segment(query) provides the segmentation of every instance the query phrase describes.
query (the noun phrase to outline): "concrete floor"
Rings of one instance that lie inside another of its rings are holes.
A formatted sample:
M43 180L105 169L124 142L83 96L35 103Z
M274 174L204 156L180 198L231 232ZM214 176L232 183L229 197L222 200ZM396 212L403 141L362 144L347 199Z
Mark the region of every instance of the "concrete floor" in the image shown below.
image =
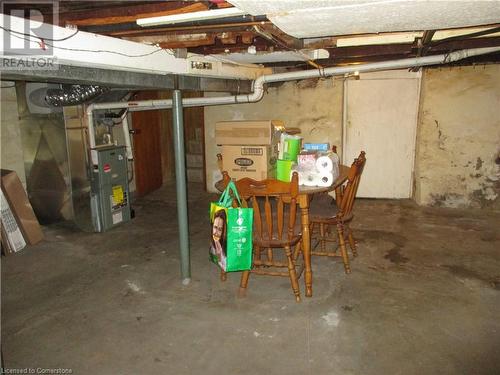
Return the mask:
M106 234L90 234L73 231L57 226L46 228L46 241L17 255L2 258L2 347L6 366L16 368L71 368L75 374L500 374L500 278L499 213L418 207L409 201L357 200L355 225L360 256L352 262L352 275L345 275L342 266L336 259L313 258L314 296L296 304L287 279L251 276L247 298L236 298L239 274L231 274L226 283L220 283L217 268L207 261L208 226L207 221L208 202L215 196L203 193L200 186L191 184L189 193L193 282L185 287L180 284L175 198L173 187L164 188L135 203L136 219Z

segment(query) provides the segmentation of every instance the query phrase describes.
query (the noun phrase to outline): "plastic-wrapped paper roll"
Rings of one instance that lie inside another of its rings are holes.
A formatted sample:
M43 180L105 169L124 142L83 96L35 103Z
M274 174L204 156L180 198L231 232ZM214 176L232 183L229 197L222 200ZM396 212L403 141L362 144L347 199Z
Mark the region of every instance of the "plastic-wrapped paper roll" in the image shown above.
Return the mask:
M317 184L319 179L319 175L316 172L312 171L303 171L299 172L299 185L310 186L318 186Z
M314 186L327 187L332 185L334 181L334 177L332 173L324 173L324 172L317 175L317 184Z
M320 172L331 172L334 168L334 161L332 156L330 155L322 155L324 156L319 156L316 161L316 169Z

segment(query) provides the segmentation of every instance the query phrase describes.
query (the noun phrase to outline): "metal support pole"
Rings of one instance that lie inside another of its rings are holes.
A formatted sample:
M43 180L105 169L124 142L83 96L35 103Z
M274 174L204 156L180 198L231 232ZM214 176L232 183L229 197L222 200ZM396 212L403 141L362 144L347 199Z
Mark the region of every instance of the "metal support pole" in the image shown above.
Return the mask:
M184 139L183 110L181 92L180 90L173 90L172 110L173 116L173 129L174 141L175 163L176 181L177 203L179 234L181 271L182 283L188 285L191 279L189 239L187 201L186 186L186 177L185 158Z

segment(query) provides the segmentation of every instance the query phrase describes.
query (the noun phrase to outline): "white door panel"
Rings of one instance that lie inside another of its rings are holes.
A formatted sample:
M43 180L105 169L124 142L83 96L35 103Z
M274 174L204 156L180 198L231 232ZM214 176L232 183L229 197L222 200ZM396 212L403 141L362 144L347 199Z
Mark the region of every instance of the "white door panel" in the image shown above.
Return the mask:
M357 196L375 198L409 198L412 194L412 180L413 172L420 83L420 73L416 73L401 71L363 74L359 80L347 80L345 87L344 144L343 163L349 165L362 149L366 152L367 162L361 180Z

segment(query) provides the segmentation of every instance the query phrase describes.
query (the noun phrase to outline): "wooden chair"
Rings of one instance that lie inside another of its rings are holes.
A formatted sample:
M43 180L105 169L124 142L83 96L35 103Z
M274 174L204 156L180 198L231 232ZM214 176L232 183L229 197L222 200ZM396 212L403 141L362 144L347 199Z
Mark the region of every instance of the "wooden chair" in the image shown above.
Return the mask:
M319 228L319 232L316 238L317 242L313 248L312 255L327 256L338 256L342 257L346 274L351 272L348 254L345 243L346 239L350 246L353 256L357 257L357 250L356 243L349 225L353 218L352 211L359 183L364 166L366 162L365 152L363 150L357 159L355 159L349 171L346 183L341 187L336 190L336 195L337 211L332 215L320 215L314 213L314 205L311 209L310 217L311 227L311 233L313 233L317 225ZM326 251L326 242L338 242L338 247L332 251ZM332 234L330 230L335 225L337 234ZM320 251L315 250L318 245L320 245ZM336 252L340 248L340 255Z
M250 273L264 275L289 277L292 289L297 302L300 302L300 293L298 279L302 271L297 272L296 260L301 249L301 235L296 227L296 218L298 187L298 174L294 172L290 183L270 179L258 181L248 178L244 178L235 182L237 188L244 207L252 207L254 212L253 257L251 271L243 271L241 278L239 296L245 296ZM280 261L272 252L276 249L284 249L285 257L284 261ZM229 183L230 178L227 172L223 172L224 187ZM263 260L262 253L266 249L266 255ZM280 268L287 268L286 272L279 271Z

